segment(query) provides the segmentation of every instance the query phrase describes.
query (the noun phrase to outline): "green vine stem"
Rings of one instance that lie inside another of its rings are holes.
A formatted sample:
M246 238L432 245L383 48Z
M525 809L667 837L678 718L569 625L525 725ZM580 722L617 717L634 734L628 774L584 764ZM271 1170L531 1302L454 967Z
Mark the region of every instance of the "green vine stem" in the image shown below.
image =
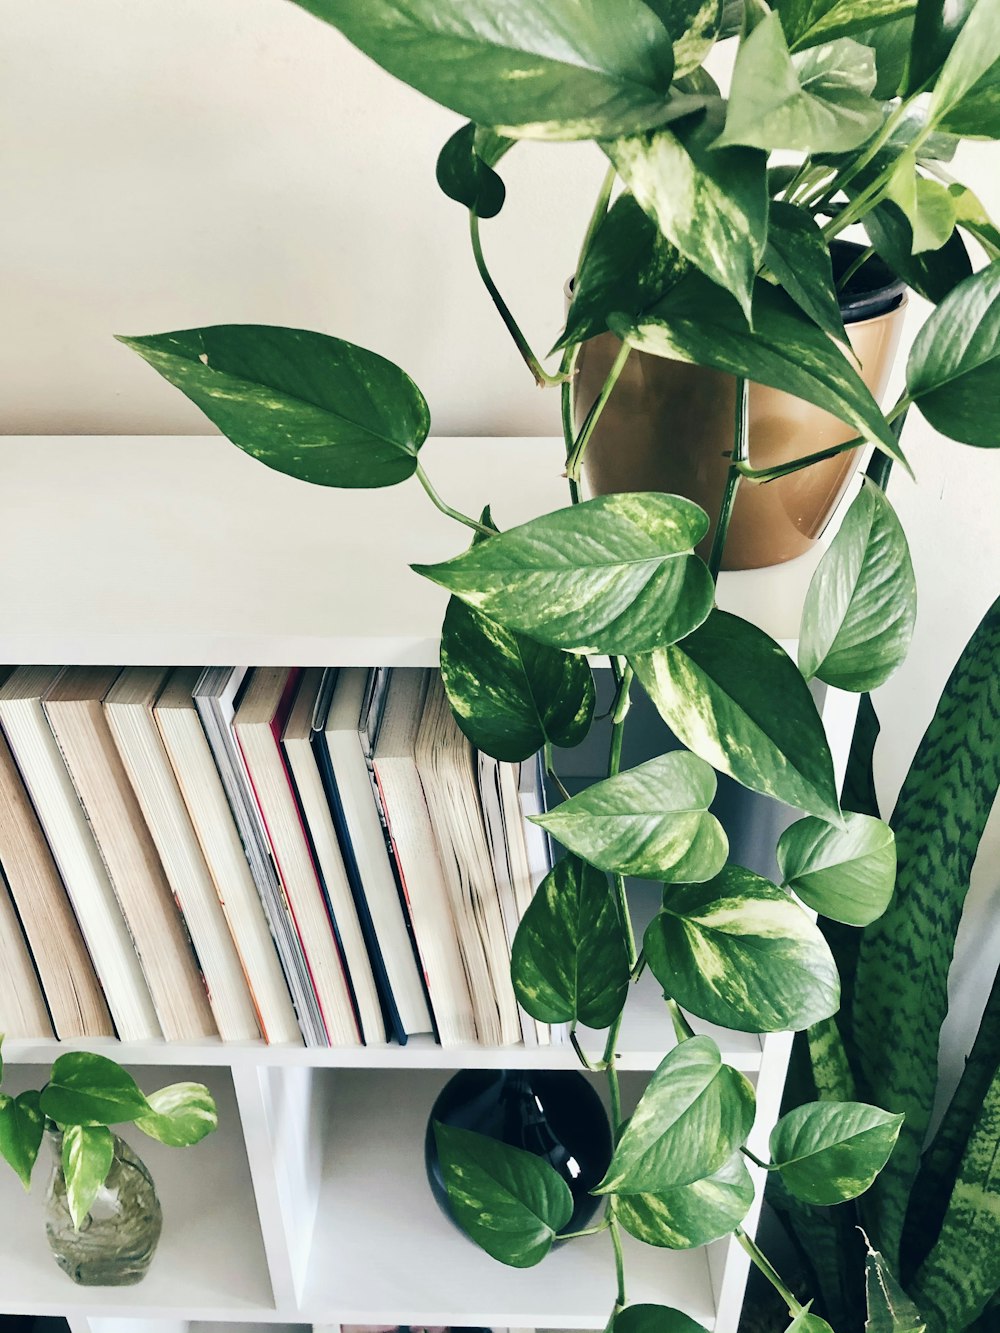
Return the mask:
M676 1001L671 998L666 1001L668 1010L678 1042L692 1038L695 1034Z
M867 441L861 437L855 437L846 442L795 460L768 468L753 469L748 462L734 462L733 466L737 468L742 478L754 483L766 483L809 467L817 463L863 446ZM895 439L899 439L905 418L912 401L908 396L904 396L895 405L886 418Z
M775 1169L773 1164L765 1162L744 1145L741 1150L744 1155L758 1167L766 1171L771 1171Z
M629 343L623 343L598 396L587 415L567 459L566 473L568 480L579 483L582 461L594 430L628 359L631 349Z
M434 505L447 516L481 534L489 537L496 535L496 530L461 512L446 504L435 489L419 461L415 469L415 474Z
M857 273L875 254L875 247L870 245L859 254L847 268L837 283L837 292L845 290L848 284Z
M736 393L734 423L734 446L709 561L709 569L713 579L717 583L741 475L741 465L748 461L748 404L749 396L747 379L741 377L736 379Z
M612 1201L610 1212L610 1229L615 1256L617 1285L617 1293L616 1304L619 1309L625 1307L627 1303L627 1298L625 1285L624 1264L619 1225L614 1213L614 1205Z
M793 1318L803 1312L804 1308L788 1288L766 1257L759 1249L742 1227L737 1227L734 1233L739 1243L749 1256L751 1260L785 1301L790 1314Z
M544 741L543 754L546 773L556 787L563 800L570 800L570 794L562 782L554 766L553 748L550 741Z
M600 1223L594 1226L574 1232L557 1234L556 1240L560 1241L570 1240L591 1235L599 1234L606 1230L608 1230L611 1224L609 1214L606 1212L604 1217Z
M578 1037L575 1022L570 1031L570 1041L577 1056L582 1066L590 1072L601 1072L604 1064L596 1065L591 1061L582 1047Z

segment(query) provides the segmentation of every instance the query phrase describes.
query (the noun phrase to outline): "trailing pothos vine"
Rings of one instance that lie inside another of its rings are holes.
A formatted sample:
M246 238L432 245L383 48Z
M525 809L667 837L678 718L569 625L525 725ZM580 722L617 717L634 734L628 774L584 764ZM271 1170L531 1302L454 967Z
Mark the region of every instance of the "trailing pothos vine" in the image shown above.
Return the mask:
M1000 444L1000 234L974 194L946 170L961 136L1000 138L1000 0L776 0L537 0L296 0L397 76L468 120L442 149L436 175L445 192L468 208L474 264L535 381L560 388L569 504L512 529L455 510L419 462L431 415L414 381L383 357L338 338L295 329L230 324L122 340L194 401L233 443L269 466L320 485L381 488L416 477L435 506L473 534L452 560L413 568L452 594L442 632L441 673L457 722L475 746L510 763L544 752L559 801L538 821L566 850L527 910L513 947L512 976L521 1005L539 1021L570 1023L583 1063L607 1075L617 1146L600 1192L617 1275L612 1317L617 1333L698 1328L680 1311L628 1304L621 1233L661 1247L690 1248L733 1233L784 1298L796 1333L829 1329L788 1287L740 1226L754 1199L746 1145L754 1117L754 1090L709 1037L692 1035L685 1013L745 1032L799 1031L828 1021L840 1007L840 981L827 941L805 907L857 928L881 916L894 893L894 833L877 816L841 811L829 747L809 682L865 692L884 682L906 656L915 617L915 586L906 540L883 490L889 462L907 465L899 434L911 407L949 438L985 448ZM738 388L729 473L709 561L695 553L709 531L708 515L684 496L640 492L581 499L588 443L633 349L733 374ZM819 566L806 598L797 665L762 629L716 606L715 584L739 487L766 483L863 443L874 446L877 462ZM489 273L481 225L504 206L503 156L530 140L594 140L610 164L583 239L566 326L546 370ZM515 1267L541 1261L572 1211L566 1183L539 1158L484 1138L442 1134L441 1161L456 1217L485 1251ZM863 1194L892 1155L902 1120L892 1107L828 1100L797 1107L776 1125L765 1167L805 1204L824 1206ZM935 306L910 351L903 396L884 413L861 381L841 321L829 244L854 223L868 234L855 271L874 254ZM766 469L755 465L746 414L751 382L776 387L832 413L855 430L849 442ZM729 862L727 836L711 811L718 772L802 812L779 844L780 884ZM624 1119L615 1058L631 981L647 966L662 987L674 1038L629 1120ZM609 658L616 686L607 779L569 797L553 767L554 748L578 745L594 721L593 656ZM622 735L633 690L644 690L682 747L623 772ZM622 349L577 430L571 390L580 344L610 328ZM633 939L625 876L663 885L662 907L639 941ZM902 1330L892 1307L892 1274L872 1250L872 1328ZM718 40L735 43L732 85L725 97L702 63ZM575 1025L608 1030L602 1058L584 1053ZM975 274L963 238L973 237L990 262Z

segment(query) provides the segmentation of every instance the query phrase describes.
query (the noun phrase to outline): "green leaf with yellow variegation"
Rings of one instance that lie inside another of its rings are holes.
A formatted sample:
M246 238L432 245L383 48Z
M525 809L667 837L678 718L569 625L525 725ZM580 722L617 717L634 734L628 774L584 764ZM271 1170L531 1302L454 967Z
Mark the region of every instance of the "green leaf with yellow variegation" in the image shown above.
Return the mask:
M657 1193L623 1194L616 1197L615 1214L622 1227L637 1239L653 1246L679 1250L699 1247L730 1234L743 1220L753 1203L754 1186L742 1155L738 1152L713 1174L695 1182Z

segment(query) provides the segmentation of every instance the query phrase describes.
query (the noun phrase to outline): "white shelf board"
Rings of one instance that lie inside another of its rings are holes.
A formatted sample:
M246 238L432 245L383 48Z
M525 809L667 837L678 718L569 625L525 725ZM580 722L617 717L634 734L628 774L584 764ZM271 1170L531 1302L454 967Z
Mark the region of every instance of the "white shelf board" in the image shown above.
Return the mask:
M3 1218L4 1242L0 1249L0 1290L4 1311L9 1314L82 1315L153 1318L276 1320L238 1112L230 1077L219 1070L202 1076L217 1100L221 1128L207 1140L191 1149L169 1149L126 1127L122 1133L148 1165L163 1207L163 1232L150 1268L141 1284L119 1288L77 1286L57 1266L47 1244L44 1226L44 1202L50 1151L44 1144L30 1194L25 1194L12 1171L0 1173L0 1214ZM137 1080L145 1090L191 1078L190 1067L161 1070L156 1080L136 1069ZM13 1093L37 1082L26 1069L7 1064L3 1090Z
M607 1235L590 1236L556 1249L537 1267L525 1270L506 1268L479 1250L440 1213L425 1178L423 1148L427 1116L444 1080L433 1072L415 1073L407 1080L406 1096L382 1074L373 1071L334 1075L328 1122L330 1136L303 1302L303 1315L315 1323L406 1324L603 1329L614 1300L614 1259ZM673 1304L712 1329L715 1309L706 1251L660 1251L625 1238L629 1301ZM379 1154L378 1181L371 1172L371 1152Z
M5 558L0 567L0 662L97 664L435 665L445 593L408 570L409 563L442 560L464 549L466 532L432 507L415 479L379 491L339 490L309 485L266 468L218 436L178 437L0 436L0 502ZM425 468L447 503L476 515L488 501L501 528L567 504L560 441L546 438L439 438L428 441L421 453ZM780 641L797 637L800 605L820 552L772 569L728 574L720 580L719 603L758 623Z

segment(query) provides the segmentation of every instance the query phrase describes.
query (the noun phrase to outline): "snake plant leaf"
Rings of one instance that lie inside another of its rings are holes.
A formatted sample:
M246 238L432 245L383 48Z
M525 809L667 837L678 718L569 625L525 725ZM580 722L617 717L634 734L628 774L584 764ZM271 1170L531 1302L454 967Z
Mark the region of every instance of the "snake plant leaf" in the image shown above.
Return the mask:
M653 304L690 269L690 265L667 240L630 194L619 196L599 226L576 278L565 330L554 351L606 332L609 315L618 311L637 317L647 306Z
M539 1156L470 1131L435 1121L433 1127L451 1214L456 1222L477 1245L499 1262L522 1269L536 1265L547 1255L557 1232L568 1223L574 1207L569 1187L555 1169Z
M917 335L910 353L907 368L907 391L932 426L948 437L974 446L995 448L1000 445L1000 260L995 261L957 286L932 313Z
M753 1203L754 1187L741 1153L737 1153L713 1174L700 1180L657 1193L623 1194L616 1198L615 1214L624 1229L644 1243L663 1248L678 1249L696 1248L728 1235L741 1223Z
M114 1157L114 1139L109 1129L103 1126L72 1125L64 1131L62 1149L62 1166L66 1184L66 1200L75 1229L80 1229L108 1176Z
M993 260L1000 258L1000 230L989 215L979 198L966 186L954 183L947 188L954 205L957 224L973 235L985 251L988 259Z
M674 37L673 50L676 80L699 69L717 39L722 20L723 0L644 0Z
M912 254L940 249L952 235L956 221L955 202L947 187L940 182L918 174L916 158L911 150L900 155L888 183L885 197L899 208L910 224L912 235Z
M506 628L454 597L449 602L442 628L440 662L442 681L458 725L477 748L505 762L520 762L532 756L548 742L565 748L578 744L589 731L595 707L595 683L587 658L563 652Z
M714 610L702 627L677 644L632 660L637 677L668 726L689 750L747 787L834 822L840 821L832 759L815 703L802 676L780 646L756 626L730 613Z
M918 1168L937 1088L939 1032L948 1008L948 975L973 863L1000 784L1000 683L995 666L1000 654L1000 600L994 603L968 643L948 681L901 790L891 822L897 841L898 867L895 893L886 913L862 933L853 1007L853 1035L866 1099L907 1116L895 1152L865 1201L889 1264L896 1266L902 1227Z
M664 237L694 266L720 287L731 292L749 322L754 278L763 257L766 240L768 208L766 154L752 148L715 149L714 144L722 128L725 114L721 103L713 102L702 115L651 134L619 139L601 145L640 206L651 217Z
M827 42L837 37L854 36L859 32L914 13L917 0L779 0L776 6L790 47L796 50Z
M149 1104L132 1077L115 1062L102 1056L86 1052L68 1052L58 1057L52 1067L49 1082L41 1094L40 1107L42 1113L61 1125L104 1125L133 1121L148 1111Z
M828 41L792 58L778 12L769 13L741 43L736 60L724 130L717 141L718 147L742 145L766 150L775 148L809 153L839 153L853 150L869 139L882 123L882 110L870 95L876 83L875 53L846 37Z
M799 648L799 668L807 679L815 677L842 690L865 693L884 683L904 661L910 646L916 618L916 582L905 534L883 490L867 479L811 579L804 606Z
M899 90L905 97L924 90L930 85L942 66L977 0L918 0L915 12L905 80Z
M839 982L833 958L816 924L783 890L747 869L730 865L707 884L674 886L665 891L663 908L646 929L644 947L649 966L666 991L685 1009L709 1021L741 1031L770 1032L804 1028L836 1012L839 1002Z
M605 1177L593 1192L623 1195L657 1193L704 1179L721 1168L744 1143L753 1125L755 1102L753 1087L742 1074L723 1063L716 1043L706 1035L683 1040L661 1061L621 1136Z
M926 1323L914 1304L897 1282L883 1255L868 1244L868 1252L865 1264L867 1316L864 1333L926 1333Z
M994 74L994 68L1000 60L1000 0L977 0L949 51L931 93L927 114L929 125L941 127L961 108L965 96L974 90L983 77Z
M119 338L197 405L231 441L253 457L279 471L316 484L349 488L390 486L414 474L418 452L430 429L429 409L418 388L403 371L386 359L346 341L309 331L254 325L224 325L155 335Z
M638 320L614 317L608 322L613 331L639 350L706 366L779 389L818 406L854 427L859 434L909 469L889 426L848 356L783 292L759 280L753 294L753 329L748 329L738 306L730 296L699 273L686 276Z
M828 1322L821 1317L811 1313L808 1306L797 1313L785 1333L835 1333Z
M0 1154L15 1171L27 1191L30 1186L31 1176L43 1136L44 1119L39 1106L39 1092L27 1091L15 1097L0 1093Z
M706 1333L705 1327L686 1314L674 1308L650 1304L637 1304L626 1307L614 1317L611 1327L612 1333Z
M912 230L908 221L895 205L886 201L864 215L864 226L875 249L895 273L920 295L934 303L940 302L961 282L972 274L972 264L962 239L956 230L942 248L914 255Z
M841 343L846 343L847 338L836 294L829 248L816 222L808 211L796 205L775 200L771 206L765 264L791 298L822 330Z
M504 183L488 161L477 149L477 125L469 121L451 136L440 151L436 166L436 179L441 190L450 198L464 205L481 218L488 219L496 216L503 208L506 192Z
M895 837L890 827L879 819L856 813L845 813L842 829L810 815L792 824L782 833L777 846L777 860L784 885L810 907L824 916L849 925L867 926L884 912L892 896L896 872Z
M147 1098L150 1112L136 1118L135 1126L148 1136L170 1147L186 1147L195 1145L218 1127L218 1113L214 1098L204 1085L193 1082L182 1082L159 1089Z
M772 1165L780 1171L786 1188L799 1199L816 1206L830 1206L856 1197L868 1189L888 1159L896 1142L903 1117L863 1103L823 1101L800 1106L780 1118L771 1133L769 1146Z
M942 131L968 138L989 139L1000 139L1000 62L996 62L985 72L953 108L941 118L939 127Z
M711 878L724 866L728 853L728 840L720 823L707 810L716 794L716 776L709 764L685 751L675 751L655 758L632 769L596 783L533 820L572 852L605 871L669 882L693 882Z
M573 856L565 856L545 875L518 927L511 951L511 977L519 1003L532 1017L546 1023L579 1022L593 1028L607 1028L623 1010L628 990L630 971L628 949L616 899L605 874Z
M548 0L544 6L527 7L518 0L363 0L294 0L300 7L338 28L349 40L391 74L464 117L514 137L556 140L588 139L636 132L658 123L674 70L672 37L652 8L641 0Z
M445 563L412 567L491 619L552 646L574 652L622 654L640 652L687 635L707 617L714 599L714 586L705 564L692 551L709 528L706 513L685 498L657 493L607 495L545 515L491 537Z

